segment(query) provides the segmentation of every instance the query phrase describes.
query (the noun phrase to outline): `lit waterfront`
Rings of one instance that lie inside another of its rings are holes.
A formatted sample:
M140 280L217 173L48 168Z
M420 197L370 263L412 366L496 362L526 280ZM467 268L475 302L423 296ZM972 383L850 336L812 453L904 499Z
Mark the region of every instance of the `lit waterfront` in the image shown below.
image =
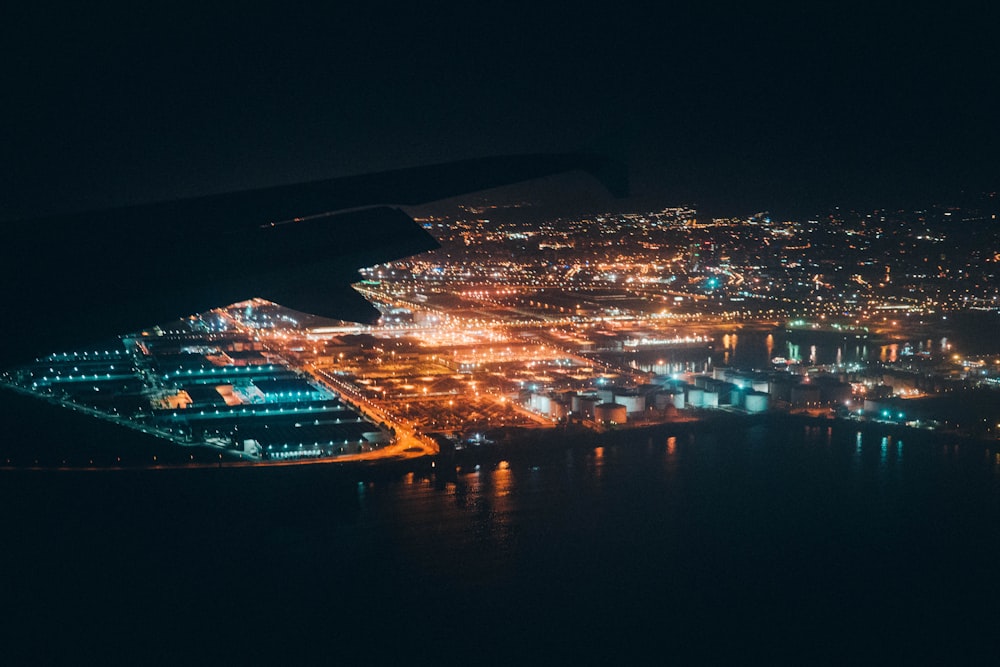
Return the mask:
M228 307L137 338L132 357L125 351L98 350L57 355L23 376L48 400L163 438L191 452L180 457L149 456L143 462L127 451L125 465L237 465L398 460L437 454L441 448L481 447L529 431L576 427L602 432L613 419L619 429L704 419L716 411L737 415L766 409L826 416L884 418L883 410L913 425L934 425L906 410L873 402L873 396L912 400L995 378L990 364L954 352L950 337L935 335L916 344L886 336L857 340L774 326L773 322L677 324L666 318L592 318L541 327L510 322L484 322L412 309L405 311L406 321L386 321L377 326L301 322L303 315L260 301ZM49 465L86 468L123 466L120 451L110 460L65 448L56 460L7 455L7 466ZM125 403L114 391L100 404L98 389L122 381L137 386L153 380L138 393L154 397L152 416L141 409L132 416L119 411ZM922 365L941 373L937 380L924 381L911 370ZM308 444L304 423L330 433ZM262 432L257 424L286 424L297 428ZM752 389L759 396L752 405L737 400ZM404 315L398 305L379 301L384 311ZM109 382L102 369L116 366L120 377ZM173 370L151 373L163 358ZM624 407L599 413L599 404ZM778 394L799 385L799 394ZM172 350L191 350L179 357Z
M925 211L917 228L902 224L909 214L844 214L824 228L809 220L779 222L762 213L748 218L701 220L693 208L679 207L642 214L613 214L529 222L495 207L492 222L461 206L458 212L429 224L442 243L441 250L364 270L357 290L379 308L382 318L373 327L326 320L256 298L124 336L101 349L58 352L2 374L6 384L185 447L210 447L226 461L271 462L412 458L519 437L525 431L571 426L598 431L706 418L716 413L808 412L814 416L856 420L875 419L993 439L1000 436L1000 419L976 407L1000 382L1000 352L992 335L967 335L997 326L992 282L986 277L975 284L980 292L928 292L971 268L939 252L936 278L907 269L909 258L940 250L950 232L948 210L935 222ZM957 413L937 398L972 392Z

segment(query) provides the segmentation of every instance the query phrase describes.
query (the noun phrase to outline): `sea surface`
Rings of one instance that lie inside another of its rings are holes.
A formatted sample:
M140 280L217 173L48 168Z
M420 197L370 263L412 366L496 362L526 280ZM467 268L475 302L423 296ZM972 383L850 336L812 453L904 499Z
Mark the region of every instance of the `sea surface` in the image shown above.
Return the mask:
M1000 452L987 444L840 425L818 427L777 419L749 426L717 425L675 435L635 433L576 447L543 447L507 458L489 456L412 472L313 466L261 469L74 471L0 471L0 492L5 648L13 663L208 662L279 664L365 662L476 664L788 663L906 661L988 662L996 655L1000 601Z
M773 360L780 359L812 365L845 365L868 362L893 362L933 355L935 358L959 356L1000 355L1000 312L970 311L914 317L896 315L899 326L895 334L871 333L868 339L858 339L852 334L825 333L805 330L787 331L782 327L767 329L720 326L710 333L711 343L703 346L688 346L676 349L645 350L635 353L604 353L618 364L631 364L640 370L662 374L709 371L715 367L723 366L746 370L772 370L776 365Z

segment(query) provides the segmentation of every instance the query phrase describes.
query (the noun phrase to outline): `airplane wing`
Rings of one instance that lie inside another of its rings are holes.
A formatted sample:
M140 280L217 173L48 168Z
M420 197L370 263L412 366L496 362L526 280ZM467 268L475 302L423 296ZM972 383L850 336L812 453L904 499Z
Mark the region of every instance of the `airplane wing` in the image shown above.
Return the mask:
M6 223L0 235L2 254L4 345L0 346L0 368L70 345L86 344L253 297L264 297L294 309L337 319L373 323L379 313L349 286L359 280L358 269L399 259L438 247L438 243L403 211L389 205L415 205L579 168L597 177L613 194L623 195L627 186L623 168L610 160L594 155L560 154L484 158L161 203Z

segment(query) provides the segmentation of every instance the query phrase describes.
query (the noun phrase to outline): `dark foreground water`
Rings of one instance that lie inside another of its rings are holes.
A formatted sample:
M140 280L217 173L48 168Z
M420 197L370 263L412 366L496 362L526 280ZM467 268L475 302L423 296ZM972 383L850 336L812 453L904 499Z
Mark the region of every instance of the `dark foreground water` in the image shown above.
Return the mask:
M280 663L365 661L405 663L648 663L873 661L944 660L958 664L995 657L1000 612L1000 457L982 445L894 439L870 433L772 423L668 438L643 436L614 446L548 451L432 476L341 472L327 465L298 468L0 474L5 652L20 661L45 664L53 657L86 664L168 662Z

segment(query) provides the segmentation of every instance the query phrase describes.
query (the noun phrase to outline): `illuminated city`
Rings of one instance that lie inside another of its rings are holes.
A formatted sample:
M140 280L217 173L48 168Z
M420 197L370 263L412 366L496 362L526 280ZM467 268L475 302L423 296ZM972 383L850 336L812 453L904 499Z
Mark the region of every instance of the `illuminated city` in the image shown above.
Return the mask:
M983 197L983 208L831 214L823 221L775 221L765 212L743 219L700 220L694 207L537 221L526 204L458 206L449 214L417 219L443 243L441 249L365 270L356 289L378 307L382 320L370 326L324 320L256 298L123 337L112 349L55 353L3 376L10 385L186 446L204 445L241 462L400 459L502 443L537 429L606 431L736 415L794 413L824 419L872 420L990 438L1000 437L1000 415L975 407L1000 386L1000 351L965 350L952 343L948 318L1000 311L996 270L1000 241L994 227L996 196ZM948 235L954 217L974 232L959 239ZM963 397L964 410L955 412L954 392Z
M197 3L20 3L5 5L0 74L4 95L0 169L0 592L3 665L526 665L996 665L1000 537L1000 136L1000 3Z

